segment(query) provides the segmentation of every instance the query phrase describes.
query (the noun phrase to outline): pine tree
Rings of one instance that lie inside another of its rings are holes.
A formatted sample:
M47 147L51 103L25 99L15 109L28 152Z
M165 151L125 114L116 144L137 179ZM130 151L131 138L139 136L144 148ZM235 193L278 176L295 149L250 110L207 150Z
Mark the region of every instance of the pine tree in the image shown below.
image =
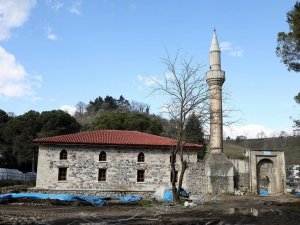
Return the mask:
M203 130L202 125L199 119L195 114L196 113L192 113L189 117L184 131L184 141L189 143L202 144L203 146L203 147L200 152L199 150L198 157L198 159L202 159L205 157L206 151L206 144L204 138L204 134Z

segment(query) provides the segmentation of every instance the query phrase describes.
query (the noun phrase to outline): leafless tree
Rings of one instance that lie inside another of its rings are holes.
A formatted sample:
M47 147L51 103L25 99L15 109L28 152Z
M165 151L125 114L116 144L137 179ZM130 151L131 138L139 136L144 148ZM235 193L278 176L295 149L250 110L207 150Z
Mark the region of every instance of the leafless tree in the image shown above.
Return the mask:
M261 131L257 133L257 138L260 139L266 138L266 135L264 131Z
M76 109L75 116L77 116L82 117L86 111L86 106L87 106L84 102L80 101L76 104Z
M179 194L182 184L185 171L188 166L186 159L184 157L184 129L189 115L193 112L197 114L202 120L207 120L209 113L209 105L208 101L209 97L208 87L205 81L204 74L200 74L201 66L194 63L192 58L181 58L179 50L173 59L167 52L167 57L162 59L163 64L167 67L167 72L165 73L163 81L152 80L156 83L156 85L153 92L163 93L169 97L169 102L163 105L164 110L169 114L176 123L176 138L177 142L175 147L171 150L171 170L173 198L176 202L179 198ZM177 154L180 155L181 169L179 179L178 186L176 189L175 176L175 160Z
M147 104L141 102L133 101L132 101L130 105L131 110L133 111L137 111L137 112L149 114L150 108L151 107Z

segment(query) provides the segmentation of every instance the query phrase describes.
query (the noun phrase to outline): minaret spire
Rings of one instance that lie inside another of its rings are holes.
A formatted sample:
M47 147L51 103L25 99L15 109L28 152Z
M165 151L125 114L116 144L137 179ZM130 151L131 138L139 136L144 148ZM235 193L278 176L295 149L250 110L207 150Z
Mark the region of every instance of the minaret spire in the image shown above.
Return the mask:
M212 40L210 50L210 52L215 51L219 51L220 53L220 49L216 33L216 30L214 29Z
M210 64L211 70L221 70L221 53L220 48L217 37L215 28L214 30L211 44L210 51Z

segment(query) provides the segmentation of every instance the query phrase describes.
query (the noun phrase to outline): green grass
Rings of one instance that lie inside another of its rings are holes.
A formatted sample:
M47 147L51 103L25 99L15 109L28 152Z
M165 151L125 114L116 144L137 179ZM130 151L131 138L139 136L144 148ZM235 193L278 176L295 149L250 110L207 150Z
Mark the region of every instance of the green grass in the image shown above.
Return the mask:
M245 158L245 152L246 148L232 143L228 143L224 142L223 149L224 153L230 158L241 158L241 159Z
M300 137L289 137L285 138L274 138L254 139L250 139L235 141L237 140L228 140L224 141L224 152L228 157L235 158L243 158L244 153L246 149L257 150L284 150L286 162L286 165L300 164Z

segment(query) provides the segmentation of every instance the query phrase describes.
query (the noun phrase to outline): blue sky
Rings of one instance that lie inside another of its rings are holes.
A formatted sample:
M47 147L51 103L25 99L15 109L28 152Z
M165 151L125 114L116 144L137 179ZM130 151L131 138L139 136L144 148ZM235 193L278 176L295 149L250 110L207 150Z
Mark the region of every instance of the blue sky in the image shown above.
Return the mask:
M166 55L166 48L172 55L180 48L183 55L194 57L194 61L203 65L203 75L208 69L208 54L213 28L216 27L219 41L222 47L222 68L226 73L225 90L231 94L230 102L226 107L240 110L232 114L233 119L241 121L230 128L224 128L227 136L244 135L254 138L258 132L264 131L269 137L282 130L291 132L293 123L290 117L300 118L299 107L292 98L300 91L300 74L288 71L275 54L277 32L289 30L286 21L286 12L292 8L296 1L286 0L253 1L230 0L226 1L216 0L205 1L193 0L44 0L0 0L0 109L20 115L30 110L43 111L62 108L71 111L80 100L87 103L99 96L111 95L117 99L121 94L127 99L146 103L151 106L151 112L158 114L163 110L159 108L166 98L156 95L151 95L151 83L148 78L160 79L166 71L160 59Z

